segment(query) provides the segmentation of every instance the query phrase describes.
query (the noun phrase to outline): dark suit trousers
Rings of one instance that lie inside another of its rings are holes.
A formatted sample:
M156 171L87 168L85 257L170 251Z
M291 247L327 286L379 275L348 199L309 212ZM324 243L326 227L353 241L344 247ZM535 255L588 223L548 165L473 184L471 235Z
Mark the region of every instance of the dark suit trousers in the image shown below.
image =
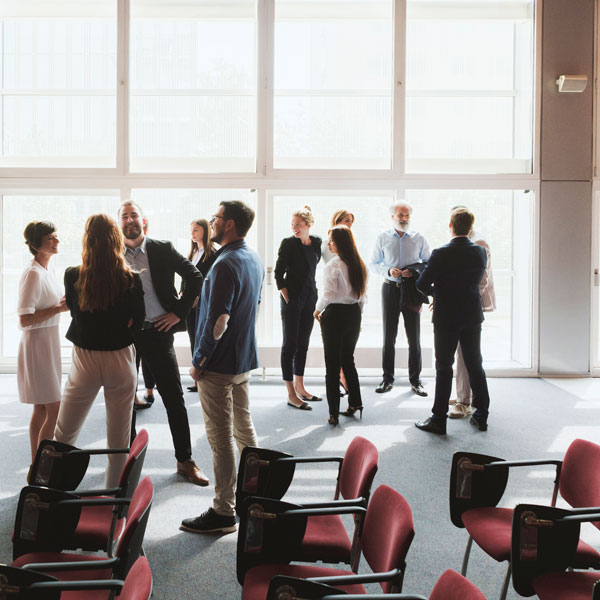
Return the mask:
M196 329L197 319L197 307L193 307L188 314L186 318L186 328L190 342L192 357L193 357L195 342Z
M405 331L407 338L409 351L408 364L409 379L411 384L415 385L420 382L421 364L420 326L420 313L408 307L401 304L402 288L384 283L382 289L382 299L384 334L384 342L382 356L383 380L390 383L394 382L395 356L395 349L400 313L403 317Z
M321 319L321 332L323 341L326 370L326 391L330 415L338 416L340 400L340 366L343 370L348 388L349 405L353 407L362 407L362 403L359 380L354 360L354 352L360 332L361 320L361 310L358 304L331 304L326 307Z
M177 360L173 344L174 337L172 333L162 333L156 330L151 329L138 331L134 336L135 345L150 369L155 379L157 388L166 409L177 461L182 462L191 458L191 444L189 423L183 395Z
M305 285L297 297L293 298L287 304L281 296L280 301L283 335L281 354L281 359L282 376L284 381L293 381L293 375L304 376L306 359L310 338L314 324L314 312L317 299L317 291Z
M435 418L443 419L447 417L448 407L452 385L454 356L459 342L462 350L465 364L469 377L470 385L473 392L473 399L474 417L487 421L489 405L489 396L485 372L482 365L482 357L480 348L481 324L477 324L455 329L434 324L434 341L436 361L436 379L435 398L432 411Z

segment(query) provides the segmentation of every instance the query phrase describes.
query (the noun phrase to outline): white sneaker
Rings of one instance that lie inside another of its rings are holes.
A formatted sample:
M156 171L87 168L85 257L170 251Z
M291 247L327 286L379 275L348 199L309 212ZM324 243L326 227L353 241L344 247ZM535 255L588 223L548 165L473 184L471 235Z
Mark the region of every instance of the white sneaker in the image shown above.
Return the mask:
M449 412L448 417L453 419L457 419L466 417L472 414L472 410L471 406L460 403L456 403Z

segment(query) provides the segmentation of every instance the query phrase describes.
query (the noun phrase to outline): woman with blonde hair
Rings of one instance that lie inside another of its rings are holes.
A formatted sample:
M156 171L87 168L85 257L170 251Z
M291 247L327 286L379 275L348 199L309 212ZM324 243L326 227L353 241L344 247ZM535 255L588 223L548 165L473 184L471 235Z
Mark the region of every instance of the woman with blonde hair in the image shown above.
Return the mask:
M321 256L321 238L310 235L310 228L315 223L310 207L306 206L292 214L292 236L283 239L280 245L274 272L277 286L281 295L280 303L283 332L281 355L282 376L287 388L289 406L303 410L313 410L308 401L319 401L323 399L308 393L304 385L304 372L310 337L313 328L314 320L312 316L317 298L317 291L315 277L316 268Z
M338 225L345 225L351 229L355 221L355 217L354 214L345 209L339 209L332 214L330 225L330 229ZM329 262L335 255L329 250L328 244L328 240L324 240L321 248L322 258L325 262Z
M106 411L108 448L124 448L129 446L132 405L137 385L137 376L132 331L142 326L145 315L142 283L138 275L129 268L124 259L124 243L121 231L112 218L103 214L95 214L87 219L83 241L82 265L66 269L65 278L66 303L71 311L72 322L65 336L73 343L72 366L64 391L55 432L55 440L73 445L99 391L103 386ZM126 458L125 454L110 454L105 483L107 488L117 485L120 473Z
M49 264L51 257L58 253L59 241L54 224L46 221L33 221L28 224L24 232L25 242L34 259L21 276L17 309L22 336L19 343L17 369L17 381L20 402L34 405L29 430L32 461L35 457L39 443L44 439L52 437L59 409L61 394L61 355L59 329L60 313L68 310L61 288Z
M320 322L323 342L326 368L326 389L329 408L329 423L335 426L338 422L340 394L339 383L340 367L344 371L348 387L349 408L341 414L352 417L358 410L362 419L363 407L358 376L354 360L354 352L360 332L362 308L366 300L367 271L364 263L358 252L351 230L346 225L337 225L330 230L328 245L335 257L325 265L323 276L323 291L313 316Z

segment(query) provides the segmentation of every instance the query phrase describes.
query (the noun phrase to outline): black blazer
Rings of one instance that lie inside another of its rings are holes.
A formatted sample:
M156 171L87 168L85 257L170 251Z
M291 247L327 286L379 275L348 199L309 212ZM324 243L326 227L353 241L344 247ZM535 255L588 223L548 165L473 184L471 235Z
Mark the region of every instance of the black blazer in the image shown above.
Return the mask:
M215 250L208 258L205 254L195 266L197 270L201 273L202 277L199 294L200 296L202 285L206 276L212 265L215 261L218 255L218 250ZM186 285L185 279L182 279L180 287L180 295L184 292Z
M89 350L112 351L124 348L133 343L132 334L142 326L145 317L144 294L141 281L138 275L134 274L134 286L117 296L112 305L107 310L90 312L81 310L75 284L79 277L80 267L68 267L65 272L64 279L66 303L71 312L72 320L65 337L78 347ZM134 322L129 325L130 318Z
M169 332L183 331L186 329L185 319L190 310L195 299L199 294L202 283L202 275L191 262L175 250L171 242L156 240L146 237L146 248L151 278L156 293L160 303L167 312L173 312L181 319ZM174 283L175 272L180 275L184 283L184 290L182 295L178 296Z
M433 251L426 267L417 282L417 287L425 294L434 298L433 323L442 327L459 328L480 323L484 320L479 289L479 284L483 276L487 263L486 251L465 237L455 237L447 244Z
M287 288L290 299L296 297L307 283L308 265L302 247L302 241L294 236L282 239L278 252L278 256L274 270L276 283L278 289ZM320 237L310 235L311 245L317 256L317 263L321 257L321 247L322 241Z

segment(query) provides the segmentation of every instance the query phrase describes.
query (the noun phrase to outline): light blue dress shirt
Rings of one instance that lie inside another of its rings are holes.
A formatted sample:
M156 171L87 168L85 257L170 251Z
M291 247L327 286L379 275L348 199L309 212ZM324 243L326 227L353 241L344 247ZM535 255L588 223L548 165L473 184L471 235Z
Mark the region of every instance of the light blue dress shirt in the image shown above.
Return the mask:
M146 236L143 241L136 249L127 248L125 254L125 259L128 265L139 274L142 283L144 294L144 300L146 315L146 321L152 321L167 312L163 307L160 302L155 291L150 272L146 246Z
M392 267L402 269L409 265L420 262L427 262L431 254L429 246L423 235L410 229L401 237L394 228L380 233L376 239L369 267L372 272L392 281L398 281L402 278L395 278L388 274Z

